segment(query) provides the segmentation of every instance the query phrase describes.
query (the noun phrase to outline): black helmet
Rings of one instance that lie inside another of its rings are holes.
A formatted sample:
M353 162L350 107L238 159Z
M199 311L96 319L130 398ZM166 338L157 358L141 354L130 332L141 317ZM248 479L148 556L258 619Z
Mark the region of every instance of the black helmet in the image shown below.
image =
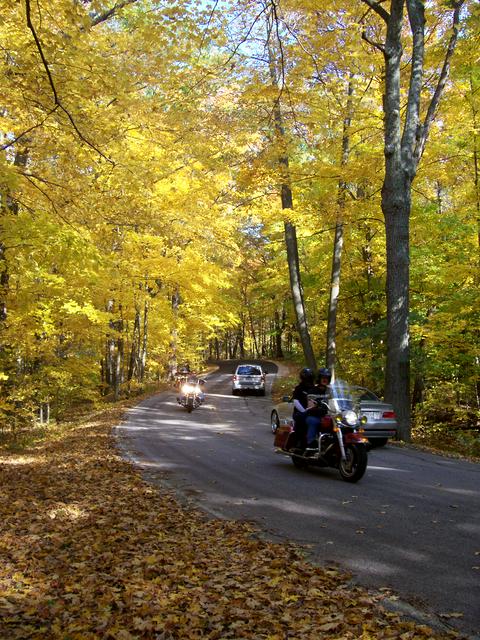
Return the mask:
M314 378L314 374L311 368L303 368L300 372L299 376L301 381L304 382L312 382L313 384Z
M330 383L332 376L330 369L326 368L322 368L318 371L318 375L317 378L319 382L322 378L326 377Z

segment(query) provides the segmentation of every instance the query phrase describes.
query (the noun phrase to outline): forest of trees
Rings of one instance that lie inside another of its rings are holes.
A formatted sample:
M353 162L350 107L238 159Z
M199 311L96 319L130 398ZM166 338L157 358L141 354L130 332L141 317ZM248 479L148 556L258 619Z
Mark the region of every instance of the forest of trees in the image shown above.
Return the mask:
M253 0L198 2L191 0L1 0L0 197L0 421L3 428L50 412L59 419L66 407L107 396L115 399L166 378L185 359L200 368L209 358L287 358L316 367L328 363L338 375L368 386L395 403L404 440L409 438L411 412L432 401L479 412L480 406L480 63L480 7L474 1L336 0L324 4L307 0Z

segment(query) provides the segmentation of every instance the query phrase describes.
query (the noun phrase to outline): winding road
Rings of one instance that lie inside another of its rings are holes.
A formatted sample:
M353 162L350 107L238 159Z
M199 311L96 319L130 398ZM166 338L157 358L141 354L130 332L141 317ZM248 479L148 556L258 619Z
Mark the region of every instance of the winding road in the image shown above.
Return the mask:
M370 451L367 475L357 484L344 483L335 469L296 470L289 458L273 453L273 439L270 429L271 385L279 370L275 363L263 363L268 372L266 397L232 396L231 377L237 361L220 362L217 370L207 376L206 403L189 415L178 403L174 391L155 395L129 411L125 422L116 429L122 452L140 466L149 482L172 486L181 499L217 517L254 521L269 538L278 541L288 539L303 545L314 562L337 565L351 572L357 582L371 588L391 592L391 606L429 624L440 624L455 629L469 638L480 638L480 465L392 445Z

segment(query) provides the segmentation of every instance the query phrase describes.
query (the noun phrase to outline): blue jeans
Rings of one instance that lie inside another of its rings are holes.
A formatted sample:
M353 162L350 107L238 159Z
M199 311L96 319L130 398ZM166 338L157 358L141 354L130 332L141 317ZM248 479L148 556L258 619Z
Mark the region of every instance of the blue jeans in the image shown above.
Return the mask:
M321 418L312 415L306 417L307 433L307 444L311 443L312 441L316 439L320 431L321 422Z

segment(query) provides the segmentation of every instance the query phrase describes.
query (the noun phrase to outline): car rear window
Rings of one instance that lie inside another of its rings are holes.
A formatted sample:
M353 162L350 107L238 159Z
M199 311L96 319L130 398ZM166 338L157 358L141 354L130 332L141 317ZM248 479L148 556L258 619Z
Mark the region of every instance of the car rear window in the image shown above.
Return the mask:
M371 401L380 401L379 399L374 393L367 389L358 389L358 393L360 394L360 400Z
M242 366L237 368L237 374L242 375L261 375L261 371L259 368L250 366Z

